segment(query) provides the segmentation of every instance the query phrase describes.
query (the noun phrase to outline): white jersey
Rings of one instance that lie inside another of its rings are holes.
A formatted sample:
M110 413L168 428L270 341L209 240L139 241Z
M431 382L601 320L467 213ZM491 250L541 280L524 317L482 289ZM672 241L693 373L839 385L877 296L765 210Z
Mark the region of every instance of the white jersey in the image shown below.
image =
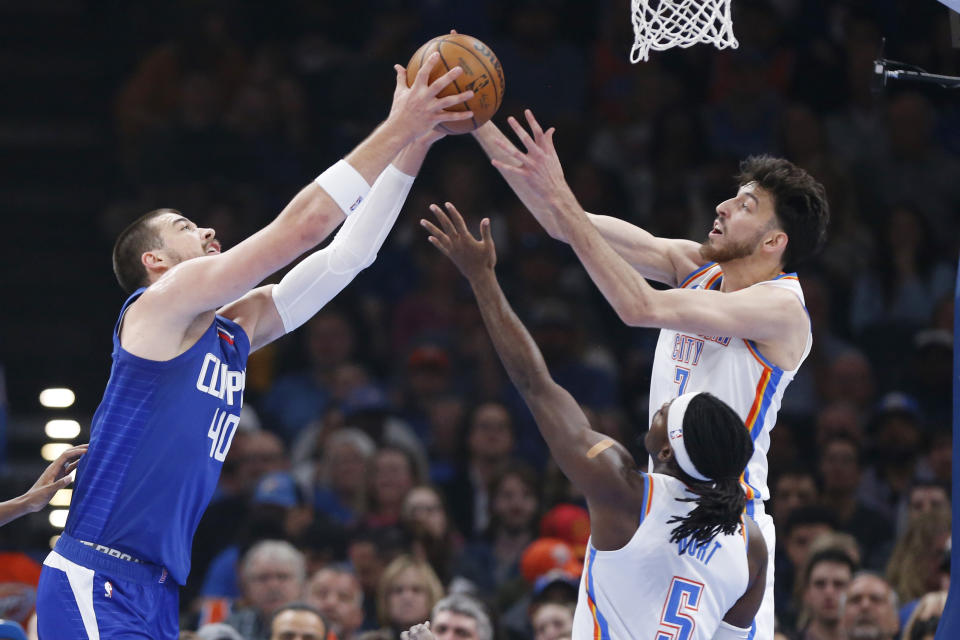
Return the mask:
M770 432L774 426L784 391L809 353L812 343L812 335L808 333L807 342L802 358L795 369L786 371L774 365L763 356L753 341L725 336L706 336L663 328L660 333L653 364L649 401L649 415L651 422L655 412L667 401L683 393L707 391L727 403L744 421L754 442L754 452L744 473L743 482L748 500L748 513L753 516L754 500L767 500L770 496L767 484L768 469L766 458L770 443ZM719 290L723 274L719 264L708 263L690 274L681 284L681 288ZM795 273L782 273L774 279L757 283L751 286L774 286L791 290L804 304L803 293Z
M742 522L735 534L719 535L705 544L689 544L687 539L670 543L671 532L678 524L667 522L674 516L685 516L697 505L677 499L695 497L678 478L661 474L644 474L644 510L635 534L625 546L615 551L597 551L589 540L573 626L572 640L618 640L639 639L710 640L727 612L744 594L750 581L747 556L748 532Z

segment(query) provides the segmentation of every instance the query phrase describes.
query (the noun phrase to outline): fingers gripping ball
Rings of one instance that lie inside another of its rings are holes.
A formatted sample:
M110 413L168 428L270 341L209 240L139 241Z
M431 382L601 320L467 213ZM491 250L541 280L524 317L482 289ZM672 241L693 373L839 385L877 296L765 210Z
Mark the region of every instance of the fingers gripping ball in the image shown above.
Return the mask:
M408 87L412 84L422 64L433 51L440 51L440 60L432 71L429 79L432 83L436 78L459 65L464 72L438 95L442 97L470 90L475 93L472 99L447 109L453 111L472 110L473 119L440 124L440 128L451 134L469 133L489 120L497 111L503 101L504 78L501 66L495 54L483 43L472 36L461 34L448 34L431 39L417 50L406 67Z

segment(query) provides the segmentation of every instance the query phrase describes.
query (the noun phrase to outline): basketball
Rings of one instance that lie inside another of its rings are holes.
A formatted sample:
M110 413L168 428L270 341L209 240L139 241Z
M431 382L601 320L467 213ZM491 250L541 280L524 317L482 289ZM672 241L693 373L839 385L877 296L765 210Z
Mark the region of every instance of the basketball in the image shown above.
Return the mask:
M450 134L469 133L488 121L496 113L502 102L505 83L501 65L492 50L479 40L471 36L463 34L447 34L431 39L416 51L406 67L408 87L412 84L422 64L432 52L439 51L440 59L430 75L430 82L457 66L463 68L463 74L440 93L441 97L471 90L475 93L472 99L448 109L454 111L473 110L473 119L443 123L439 127Z

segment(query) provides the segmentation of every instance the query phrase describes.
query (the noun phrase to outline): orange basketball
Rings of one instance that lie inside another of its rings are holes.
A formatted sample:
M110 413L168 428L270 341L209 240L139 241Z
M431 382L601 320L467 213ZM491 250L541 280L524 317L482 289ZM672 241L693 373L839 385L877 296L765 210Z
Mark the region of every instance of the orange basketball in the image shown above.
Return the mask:
M440 93L440 97L471 90L475 93L472 99L448 109L452 111L473 110L473 119L438 125L445 131L452 134L468 133L488 121L496 112L502 103L504 87L504 77L499 61L490 48L474 37L462 34L448 34L431 39L417 50L406 67L408 86L412 85L416 75L426 58L434 51L440 51L440 59L430 75L430 82L458 65L463 69L463 74Z

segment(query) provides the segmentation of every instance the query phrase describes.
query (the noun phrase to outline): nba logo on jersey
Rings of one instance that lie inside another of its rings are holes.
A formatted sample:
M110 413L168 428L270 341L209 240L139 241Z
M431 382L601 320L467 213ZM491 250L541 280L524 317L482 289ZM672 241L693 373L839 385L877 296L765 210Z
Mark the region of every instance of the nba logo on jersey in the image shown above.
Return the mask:
M675 440L683 438L683 431L681 427L673 429L669 431L669 440Z
M108 581L104 582L105 597L110 598L112 598L113 587L111 583Z

